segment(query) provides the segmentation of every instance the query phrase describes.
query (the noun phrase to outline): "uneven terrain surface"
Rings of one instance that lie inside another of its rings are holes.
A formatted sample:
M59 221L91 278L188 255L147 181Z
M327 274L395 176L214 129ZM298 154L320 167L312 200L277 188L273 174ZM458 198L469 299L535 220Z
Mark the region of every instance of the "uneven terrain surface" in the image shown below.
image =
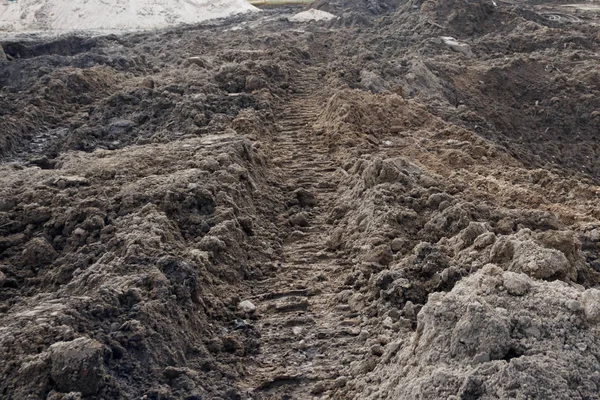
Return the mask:
M65 400L126 398L163 399L600 399L600 188L598 136L600 132L600 12L595 4L448 0L399 2L368 1L315 2L314 7L339 16L331 21L292 23L287 16L302 9L273 9L196 26L147 33L2 41L0 72L0 398Z

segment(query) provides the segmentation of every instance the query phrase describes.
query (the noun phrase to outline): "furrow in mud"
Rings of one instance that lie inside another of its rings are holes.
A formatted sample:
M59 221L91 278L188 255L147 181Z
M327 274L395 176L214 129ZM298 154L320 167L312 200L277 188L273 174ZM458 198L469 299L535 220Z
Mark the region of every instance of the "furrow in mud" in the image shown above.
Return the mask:
M258 305L259 318L257 326L261 333L261 352L248 366L249 378L246 384L255 388L255 397L264 399L277 397L308 398L333 386L338 374L335 359L329 354L332 349L343 352L350 344L352 337L360 333L356 329L357 320L348 322L345 313L337 309L333 297L340 289L343 271L335 254L328 251L326 245L332 226L326 221L334 202L335 190L339 181L336 165L325 142L316 135L312 127L327 100L315 68L299 72L300 80L295 85L297 92L277 115L278 131L272 141L272 151L278 175L289 189L286 211L279 218L279 224L290 225L288 235L284 240L281 263L278 268L275 280L256 285L252 290L253 295L262 299Z

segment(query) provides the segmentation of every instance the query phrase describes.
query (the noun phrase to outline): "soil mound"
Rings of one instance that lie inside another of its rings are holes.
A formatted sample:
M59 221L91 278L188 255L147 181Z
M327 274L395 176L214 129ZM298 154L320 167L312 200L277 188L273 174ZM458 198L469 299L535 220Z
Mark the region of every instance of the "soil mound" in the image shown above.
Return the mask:
M329 2L328 9L340 18L323 23L287 21L291 9L267 9L207 25L122 35L66 37L3 42L0 57L0 375L0 397L4 399L93 400L113 398L144 398L153 400L246 399L475 399L514 398L596 399L599 393L600 253L599 120L598 15L588 7L565 7L555 4L430 0L423 2L351 1Z
M257 196L266 176L263 156L251 149L251 143L225 134L163 145L132 147L124 151L62 156L54 170L2 168L1 238L0 294L0 348L2 381L0 391L6 399L61 397L56 393L73 391L92 398L138 397L142 393L154 399L172 392L163 386L169 384L174 391L185 390L187 396L216 397L234 389L207 377L217 375L234 379L244 373L238 358L257 352L261 335L248 323L239 327L237 301L229 289L254 273L262 277L259 260L264 259L263 229L274 228L255 218L259 209L274 210L279 206Z
M396 341L384 355L384 360L374 373L381 378L380 388L367 387L357 398L373 399L392 398L503 398L523 396L557 398L595 398L599 381L594 369L594 355L600 350L594 337L597 329L596 310L592 303L600 293L596 290L578 290L559 281L545 282L534 280L523 274L503 271L491 264L473 275L464 279L449 293L430 295L427 303L418 314L416 332L411 337ZM407 374L398 375L397 370L405 370Z
M217 1L195 0L156 1L142 0L113 0L100 2L92 1L83 3L64 0L20 0L16 2L3 2L0 6L0 32L53 31L63 32L87 30L113 31L149 29L171 26L185 23L190 24L209 19L226 17L237 13L251 11L257 9L244 0L221 0Z

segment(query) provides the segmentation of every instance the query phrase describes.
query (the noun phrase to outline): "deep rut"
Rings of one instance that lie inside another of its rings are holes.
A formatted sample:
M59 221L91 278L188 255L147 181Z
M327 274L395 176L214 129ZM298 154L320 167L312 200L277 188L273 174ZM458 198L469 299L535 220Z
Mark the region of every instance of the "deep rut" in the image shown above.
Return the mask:
M249 365L247 386L255 399L307 399L330 394L345 382L340 367L351 362L354 358L346 348L360 332L360 320L336 301L336 296L343 287L344 259L328 251L326 245L332 226L326 221L334 202L337 184L342 173L330 156L326 144L315 135L311 128L326 102L317 70L309 69L303 72L301 81L296 87L297 93L279 113L278 136L274 139L273 153L278 157L272 161L280 168L280 175L289 191L292 200L288 203L288 212L281 216L282 231L286 231L285 223L292 225L283 247L283 259L276 277L263 281L252 289L259 316L256 326L261 333L261 351Z

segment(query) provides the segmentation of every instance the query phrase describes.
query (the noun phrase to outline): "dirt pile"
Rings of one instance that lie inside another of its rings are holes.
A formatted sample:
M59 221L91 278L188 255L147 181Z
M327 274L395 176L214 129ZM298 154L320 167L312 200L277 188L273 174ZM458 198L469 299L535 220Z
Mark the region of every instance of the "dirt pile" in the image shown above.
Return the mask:
M425 18L432 23L442 26L447 29L453 34L458 34L462 36L470 36L488 32L500 23L503 12L498 12L496 7L492 1L470 0L427 0L420 2L412 2L413 7L419 7L421 18Z
M2 181L1 245L2 253L2 331L0 342L3 381L0 392L9 398L53 398L53 393L74 391L86 396L118 397L145 394L154 398L181 391L203 397L232 391L231 381L244 374L239 359L257 351L261 335L250 326L240 322L233 287L245 279L256 279L272 272L261 261L269 261L277 252L276 241L268 244L263 241L276 232L274 227L258 215L278 209L273 193L268 200L259 194L268 177L264 156L252 149L251 143L231 136L221 135L163 145L143 146L113 153L75 154L59 158L55 170L3 166Z
M109 31L118 32L122 31L160 28L179 25L185 23L198 23L205 20L217 18L224 18L234 14L258 10L244 0L220 0L209 2L205 0L188 0L162 1L132 0L77 3L63 0L46 1L42 0L22 0L17 2L3 2L0 6L0 31L15 33L16 32L44 31L53 34L77 31Z
M577 22L572 22L565 17L557 20L547 8L525 4L510 6L500 3L495 6L490 2L443 2L401 5L393 15L385 17L377 27L369 29L372 35L360 35L341 39L334 47L338 54L336 62L330 65L329 77L331 81L375 92L403 90L404 96L421 100L435 115L471 130L508 148L511 154L531 166L562 169L577 174L582 172L597 176L597 158L592 155L596 145L599 119L597 97L597 48L598 26L593 13L583 15L577 10ZM457 37L466 49L463 53L444 43L443 37Z
M207 54L211 42L200 44L193 34L180 31L166 33L167 41L176 37L183 42L176 52L170 51L163 36L152 36L141 42L138 36L125 44L116 37L96 38L86 42L71 40L48 41L33 45L10 42L4 45L13 57L21 57L5 65L0 74L5 93L0 100L4 123L0 129L0 154L30 157L32 153L52 158L65 149L89 151L97 148L114 149L137 143L163 142L226 129L241 110L249 107L268 114L271 98L285 95L291 67L306 60L296 58L301 50L292 46L281 52L266 49L258 38L241 43L234 49L226 49L206 57L197 54ZM46 54L69 45L73 50L61 56ZM146 50L155 45L160 49L156 55L150 55ZM126 53L124 47L132 47Z
M466 396L546 396L550 391L562 398L585 398L593 393L596 382L587 378L593 372L595 316L586 319L582 304L600 278L595 260L598 256L597 238L598 210L588 209L597 186L585 191L570 190L563 196L551 196L564 184L583 187L576 180L548 180L532 185L518 177L547 171L529 171L491 143L457 126L445 124L416 103L400 101L396 94L376 95L351 90L343 96L335 94L321 116L336 114L355 117L347 134L361 132L362 141L353 136L347 147L335 147L349 176L340 184L338 199L328 218L333 226L328 243L330 251L351 254L354 266L344 282L355 294L345 301L352 309L365 317L362 327L366 341L356 343L365 351L364 359L350 366L347 387L339 392L341 398L384 398ZM323 133L339 143L340 129L335 117ZM368 127L385 126L389 128L374 141ZM390 128L394 119L404 117L409 121L396 130ZM394 118L385 118L375 104L390 111ZM574 389L585 378L585 389ZM579 365L575 373L565 365ZM388 108L394 100L401 108ZM546 384L549 379L566 384ZM545 311L536 311L556 302Z
M422 127L427 124L432 125L439 121L426 111L425 107L413 102L404 100L400 95L378 95L374 96L369 93L357 90L353 91L347 90L338 92L330 98L324 112L320 116L314 128L325 133L332 146L354 147L360 144L365 146L369 142L373 144L379 144L380 138L389 132L399 133L417 127Z
M599 376L596 366L599 349L596 340L598 291L578 289L559 281L550 282L535 280L524 274L503 271L499 268L490 264L457 284L451 292L433 294L419 313L416 332L404 340L397 341L386 348L385 360L374 372L369 385L361 383L365 390L354 398L384 399L389 398L500 398L525 396L584 399L596 397Z
M315 6L340 16L332 21L289 22L287 17L298 9L271 10L201 26L130 35L3 41L6 60L0 60L0 300L0 397L62 400L143 397L158 400L228 399L557 398L597 399L600 262L600 217L596 138L598 131L597 15L593 11L553 4L429 0L421 2L332 2Z

